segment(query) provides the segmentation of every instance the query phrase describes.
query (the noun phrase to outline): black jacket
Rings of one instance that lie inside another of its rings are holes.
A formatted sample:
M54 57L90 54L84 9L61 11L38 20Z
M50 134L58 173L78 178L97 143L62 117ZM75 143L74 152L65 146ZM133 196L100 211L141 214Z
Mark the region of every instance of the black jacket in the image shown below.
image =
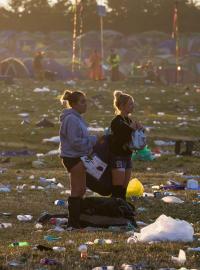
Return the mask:
M111 123L111 127L110 146L110 150L112 154L120 156L130 156L132 153L133 152L128 149L127 145L131 140L131 134L133 130L130 126L130 125L132 122L132 120L128 117L122 117L121 115L117 115L112 121Z

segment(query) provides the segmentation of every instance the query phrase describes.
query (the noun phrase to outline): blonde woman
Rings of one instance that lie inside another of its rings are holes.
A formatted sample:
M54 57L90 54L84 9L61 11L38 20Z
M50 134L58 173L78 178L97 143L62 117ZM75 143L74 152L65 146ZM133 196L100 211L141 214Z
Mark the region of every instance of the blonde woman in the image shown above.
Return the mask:
M116 117L112 120L111 125L110 150L111 154L110 163L112 170L112 197L121 198L125 200L126 198L126 190L131 176L132 164L131 158L132 152L128 146L131 141L131 135L133 131L141 127L138 123L132 120L129 116L133 111L134 107L134 101L133 97L121 91L114 91L114 99L113 104L115 111Z

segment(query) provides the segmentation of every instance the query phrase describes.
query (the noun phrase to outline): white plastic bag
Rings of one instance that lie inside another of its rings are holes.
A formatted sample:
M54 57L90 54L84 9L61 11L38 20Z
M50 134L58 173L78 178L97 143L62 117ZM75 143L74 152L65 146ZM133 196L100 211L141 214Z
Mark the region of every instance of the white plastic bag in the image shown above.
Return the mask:
M133 235L137 236L138 240L142 242L159 241L175 241L188 242L192 242L193 240L194 229L193 229L192 225L185 221L184 220L174 219L163 214L163 215L157 218L155 222L143 228L142 228L140 233L136 233Z

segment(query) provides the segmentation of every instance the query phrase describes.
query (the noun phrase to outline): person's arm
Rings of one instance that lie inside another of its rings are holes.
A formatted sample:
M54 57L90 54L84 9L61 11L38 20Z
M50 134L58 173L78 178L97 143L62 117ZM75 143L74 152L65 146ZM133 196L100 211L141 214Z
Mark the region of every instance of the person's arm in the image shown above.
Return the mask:
M82 134L82 130L80 126L79 120L77 119L73 116L68 116L66 120L65 127L66 136L69 144L76 150L83 152L86 152L91 151L92 147L96 144L97 140L96 136L92 135L90 136L89 134L87 137L83 137Z
M134 129L129 125L126 123L120 118L118 118L114 119L111 123L111 131L116 134L123 134L125 137L126 135L129 136L131 134Z

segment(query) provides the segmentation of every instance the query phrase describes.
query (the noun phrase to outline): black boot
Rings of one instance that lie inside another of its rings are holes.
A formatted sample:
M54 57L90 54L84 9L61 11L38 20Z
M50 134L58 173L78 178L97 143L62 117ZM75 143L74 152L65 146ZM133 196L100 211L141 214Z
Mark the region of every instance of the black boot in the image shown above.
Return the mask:
M119 185L113 185L112 188L112 197L119 198L125 199L124 198L124 192L123 188L124 190L123 186Z
M68 200L68 206L69 216L68 223L68 227L76 228L76 229L80 228L80 222L79 224L80 214L80 204L81 198L79 197L69 197Z
M123 198L126 202L126 194L127 188L124 188L123 186L123 191L122 196L123 194Z

